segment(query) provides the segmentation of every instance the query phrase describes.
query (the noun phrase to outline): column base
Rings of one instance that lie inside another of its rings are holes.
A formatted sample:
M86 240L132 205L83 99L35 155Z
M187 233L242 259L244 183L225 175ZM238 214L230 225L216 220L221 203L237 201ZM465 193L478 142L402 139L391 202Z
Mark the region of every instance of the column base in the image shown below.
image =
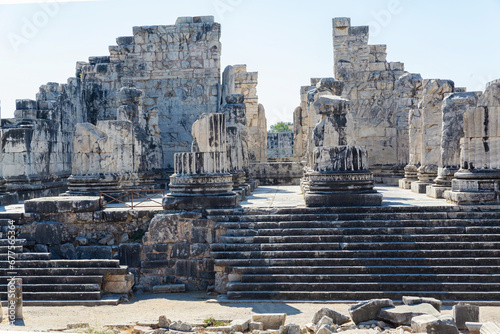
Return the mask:
M425 194L426 194L427 190L427 186L432 185L432 182L416 181L412 182L411 183L411 191L416 193Z

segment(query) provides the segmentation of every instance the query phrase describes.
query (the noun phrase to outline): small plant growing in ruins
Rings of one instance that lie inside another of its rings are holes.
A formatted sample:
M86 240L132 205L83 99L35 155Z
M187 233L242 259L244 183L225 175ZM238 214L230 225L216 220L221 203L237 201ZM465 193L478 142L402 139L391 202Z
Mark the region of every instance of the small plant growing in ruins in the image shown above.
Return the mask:
M205 328L210 327L215 327L226 326L230 324L230 322L222 320L217 320L212 317L209 317L202 322L204 322L204 326Z

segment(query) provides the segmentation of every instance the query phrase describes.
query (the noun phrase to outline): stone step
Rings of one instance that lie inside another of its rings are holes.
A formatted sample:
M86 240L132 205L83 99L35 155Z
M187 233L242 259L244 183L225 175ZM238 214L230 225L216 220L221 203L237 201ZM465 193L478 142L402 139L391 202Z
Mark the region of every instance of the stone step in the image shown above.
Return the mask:
M248 275L263 274L281 275L307 274L322 275L327 274L334 275L339 274L348 275L385 274L389 273L394 274L425 274L429 275L434 274L467 274L471 275L490 274L495 274L500 273L500 266L494 265L476 265L478 266L458 265L454 266L434 265L414 265L410 266L398 265L393 265L377 266L373 265L331 266L308 265L304 266L299 265L279 266L236 266L231 269L235 272Z
M380 228L395 227L399 228L410 227L458 227L481 226L500 226L500 219L443 219L421 220L410 219L405 221L395 220L365 220L331 221L280 221L258 222L220 222L216 224L216 228L228 229L228 232L232 230L239 230L284 229L304 229L321 228L325 229L338 228Z
M0 219L9 220L15 220L15 224L20 224L21 219L24 217L24 213L18 212L0 212Z
M68 300L97 300L101 299L102 295L101 291L78 291L74 292L70 291L63 291L35 292L28 292L23 291L23 305L25 300L51 300L55 301ZM7 300L7 292L0 291L0 300Z
M23 279L22 291L24 295L25 292L47 292L45 293L54 292L79 292L100 291L101 288L99 284L82 283L76 284L35 284L25 283ZM4 291L8 291L8 286L5 284L0 284L0 294Z
M467 250L453 249L455 250L344 250L334 251L328 250L289 250L267 251L254 251L212 252L212 257L217 260L222 259L295 259L299 258L308 259L324 258L350 260L355 261L372 259L393 258L407 258L411 259L424 258L440 258L448 260L458 257L463 258L487 258L498 257L500 260L500 249L474 250L469 249Z
M307 228L265 229L234 229L228 230L226 236L288 236L327 235L388 235L411 234L454 234L473 233L500 233L500 228L482 226L478 228L460 227L385 227L349 228Z
M254 243L334 243L358 243L362 242L371 243L394 242L478 242L482 241L487 242L495 242L500 241L500 234L424 234L416 235L312 235L302 236L298 235L292 236L262 236L248 237L226 236L221 236L221 242L230 244L241 243L245 243L249 244Z
M262 291L398 291L402 292L407 291L474 291L479 292L500 291L500 283L486 283L482 282L476 283L471 283L425 282L332 282L288 282L266 283L262 282L254 283L248 283L232 282L227 284L230 291L253 291L257 292Z
M500 292L489 292L463 291L392 291L388 290L370 291L310 291L307 290L303 291L228 291L227 295L228 299L251 300L259 299L263 300L321 300L344 301L359 301L378 298L388 298L394 300L401 300L403 296L413 295L423 297L429 297L444 300L456 301L460 300L483 301L492 301L499 300L500 296Z
M37 260L50 260L51 254L49 253L15 253L14 255L15 261L24 260L34 261ZM0 261L5 261L9 259L9 255L4 253L0 253Z
M12 241L6 238L0 238L0 246L7 246L11 245L24 246L28 244L27 240L25 239L21 239L17 238Z
M28 275L21 277L24 284L102 284L104 281L104 275L95 275L73 276L49 276L51 275L41 276ZM11 276L0 276L0 284L7 284L10 280Z
M241 276L241 283L264 283L293 282L315 283L324 282L371 282L375 283L400 282L404 283L411 282L425 283L429 282L466 283L474 282L493 283L500 283L500 274L477 274L472 277L467 273L463 274L406 274L361 274L353 275L331 274L251 274L249 275L245 274Z
M14 275L18 277L29 276L43 276L50 275L59 276L68 275L72 276L77 275L105 275L109 274L116 275L124 275L128 273L128 266L119 266L121 267L111 268L102 267L84 268L86 267L74 268L70 267L66 268L20 268L16 267L15 269L4 268L0 268L0 276L7 276ZM10 274L14 272L17 274Z
M121 299L122 295L104 295L100 299L90 300L81 300L76 299L72 300L48 300L44 299L38 300L23 300L23 306L42 306L46 307L63 306L86 306L90 307L99 306L115 306L119 304ZM2 302L3 307L7 307L7 301Z
M373 220L396 221L410 220L449 219L498 219L499 215L499 211L477 212L434 212L426 211L427 207L422 207L422 211L416 212L404 212L358 213L332 213L316 214L312 213L294 214L274 214L252 215L215 216L209 216L210 219L219 223L226 222L252 223L261 222L275 222L298 221L328 221Z
M468 206L411 206L371 207L326 207L278 208L269 208L221 209L207 209L207 214L212 217L224 217L238 215L254 215L277 214L304 214L347 213L396 213L400 212L404 213L427 212L467 213L495 212L499 212L500 208L496 205L483 205L474 207Z
M16 260L14 266L16 269L19 268L119 268L119 260L97 259L91 260L39 260L35 261L25 260ZM0 268L7 268L11 267L10 261L0 261Z
M387 266L395 266L399 265L412 266L434 266L438 265L449 266L496 266L500 265L500 257L464 258L428 258L424 257L414 258L396 258L382 257L380 258L289 258L275 258L271 259L267 258L251 259L216 259L214 263L218 266L285 266L295 265L293 266Z
M222 252L226 251L230 252L259 251L264 251L317 250L398 250L423 250L427 249L434 250L445 249L449 250L454 249L500 249L500 241L498 242L390 242L368 243L364 242L348 243L270 243L266 244L254 243L247 244L243 243L227 244L222 243L212 244L211 247L212 252Z
M255 243L249 244L240 243L232 244L217 243L211 245L211 252L237 251L235 252L248 251L275 251L298 250L296 251L305 250L341 250L340 243L288 243L266 244Z
M21 253L24 251L23 246L19 245L15 245L14 247L9 248L9 246L5 245L0 245L0 254L8 254L8 252L9 250L12 252L17 253Z

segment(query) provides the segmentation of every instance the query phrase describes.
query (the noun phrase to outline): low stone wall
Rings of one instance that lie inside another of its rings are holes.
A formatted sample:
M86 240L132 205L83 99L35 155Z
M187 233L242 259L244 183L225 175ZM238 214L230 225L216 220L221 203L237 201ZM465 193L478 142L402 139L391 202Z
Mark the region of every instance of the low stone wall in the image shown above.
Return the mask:
M277 133L267 133L267 153L268 159L285 158L294 156L294 136L292 132L281 132Z
M141 273L139 281L141 287L148 290L157 285L184 283L187 290L204 290L210 285L214 284L215 277L213 260L211 259L210 246L214 241L215 234L214 229L215 223L209 219L203 218L201 212L184 212L180 213L159 213L151 220L150 227L144 238L141 256L142 262Z
M99 197L59 197L43 198L26 201L25 206L26 213L16 223L20 228L18 237L27 240L26 249L33 252L50 252L53 259L119 259L121 265L127 265L135 277L135 289L152 290L154 286L166 284L185 284L187 290L205 290L209 285L213 285L215 276L213 261L210 252L210 246L215 240L214 222L204 217L201 211L195 212L169 213L158 208L134 210L127 208L112 208L102 209Z
M266 163L256 163L250 165L250 174L252 178L257 179L260 183L260 185L299 185L303 174L304 165L299 162L270 162Z

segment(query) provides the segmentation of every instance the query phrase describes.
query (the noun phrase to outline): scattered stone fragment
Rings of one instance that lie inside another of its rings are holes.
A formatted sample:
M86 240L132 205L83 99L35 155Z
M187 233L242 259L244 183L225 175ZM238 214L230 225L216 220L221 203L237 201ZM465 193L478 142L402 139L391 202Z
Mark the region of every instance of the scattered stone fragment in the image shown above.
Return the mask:
M344 315L340 313L325 307L321 309L317 312L314 314L312 322L316 325L320 319L324 316L327 316L333 320L331 321L335 324L340 325L349 321L349 317Z
M316 330L315 334L330 334L336 332L335 328L334 330L330 325L325 325L327 324L323 325Z
M285 324L286 318L286 314L284 313L278 313L274 314L271 313L267 314L256 314L252 315L252 322L262 322L263 324L263 329L265 330L270 329L274 329L278 330L279 328Z
M472 305L460 302L459 304L453 306L452 311L454 320L456 324L459 329L467 329L466 322L479 322L479 306L475 305Z
M356 324L365 321L372 320L376 319L378 314L381 309L387 307L394 306L392 300L388 299L372 299L370 300L364 301L357 304L352 305L349 307L349 311L352 321Z
M425 297L404 296L403 296L402 300L405 305L412 305L426 303L430 304L434 307L435 307L437 311L441 311L442 302L439 300L434 298L426 297Z
M169 328L171 321L168 319L167 319L165 315L159 316L158 327L163 328Z
M291 324L287 324L280 327L278 333L281 334L301 334L301 331L300 326L293 324L295 323L289 323Z
M423 304L411 305L400 305L381 309L378 315L378 318L391 323L399 325L410 325L413 317L426 314L431 315L437 317L441 314L430 304L424 303Z
M236 319L232 321L231 321L230 325L233 331L240 332L245 332L248 330L250 321L249 319Z
M466 325L468 330L470 334L480 334L480 330L483 324L478 322L466 322Z
M191 331L192 327L190 324L182 322L183 321L176 321L172 323L171 323L169 327L171 329L186 332Z
M500 333L500 322L488 322L484 324L483 324L480 330L480 334L496 334Z
M325 315L320 319L316 325L317 328L322 327L320 326L326 325L335 327L335 323L334 325L332 318L329 317Z
M438 317L431 315L422 315L416 316L411 320L411 328L414 333L442 334L458 334L459 332L457 327L453 319L449 316L438 316Z
M248 330L252 332L255 330L261 331L264 330L264 324L262 322L258 322L252 321L249 323Z

